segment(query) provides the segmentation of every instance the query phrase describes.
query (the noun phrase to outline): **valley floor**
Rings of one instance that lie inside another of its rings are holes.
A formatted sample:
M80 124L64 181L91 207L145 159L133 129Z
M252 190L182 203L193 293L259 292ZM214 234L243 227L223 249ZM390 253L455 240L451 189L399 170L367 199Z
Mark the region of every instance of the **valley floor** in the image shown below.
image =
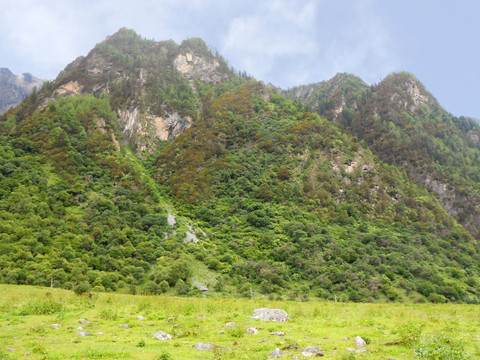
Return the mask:
M314 301L304 302L216 298L181 298L169 296L147 296L107 293L79 296L68 290L0 284L0 359L160 359L269 359L272 350L286 348L280 359L304 358L301 351L304 347L316 345L322 351L325 359L480 359L480 309L478 305L436 304L372 304L338 303ZM265 322L249 318L255 308L284 308L291 318L289 322ZM172 335L172 339L163 341L153 338L159 330ZM367 343L363 353L355 344L355 336L361 336ZM195 350L196 343L213 344L214 350ZM249 335L245 334L246 328L256 328L259 334ZM235 322L237 326L232 328L224 327L228 322ZM277 331L285 332L284 337L270 334ZM84 318L88 323L79 323Z

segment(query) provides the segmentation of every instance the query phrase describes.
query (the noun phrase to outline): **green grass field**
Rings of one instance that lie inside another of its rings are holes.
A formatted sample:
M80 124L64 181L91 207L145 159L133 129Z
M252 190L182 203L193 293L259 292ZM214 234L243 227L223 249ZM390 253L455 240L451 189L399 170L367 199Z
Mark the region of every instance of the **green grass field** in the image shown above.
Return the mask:
M372 304L338 303L315 301L303 302L238 299L214 297L210 298L181 298L169 296L147 296L104 293L80 296L66 290L25 286L0 285L0 359L235 359L268 359L272 350L296 343L299 349L291 349L279 359L303 358L301 348L315 344L325 352L323 359L330 359L480 359L480 307L475 305L393 304ZM256 307L282 308L290 315L291 321L285 323L265 322L248 318ZM355 348L354 336L360 336L367 341L366 353L349 352L346 348ZM170 334L174 338L164 341L156 340L152 335L161 330ZM214 344L217 348L207 351L193 348L197 342ZM250 327L256 327L260 334L248 335L244 331ZM238 326L232 330L222 327L226 322L235 322ZM78 335L80 326L91 335L83 337ZM274 331L284 331L286 336L269 335ZM83 325L78 322L81 318L89 320L91 324ZM52 324L59 324L59 329L50 328ZM144 316L146 320L137 320L138 315ZM128 329L120 327L128 324Z

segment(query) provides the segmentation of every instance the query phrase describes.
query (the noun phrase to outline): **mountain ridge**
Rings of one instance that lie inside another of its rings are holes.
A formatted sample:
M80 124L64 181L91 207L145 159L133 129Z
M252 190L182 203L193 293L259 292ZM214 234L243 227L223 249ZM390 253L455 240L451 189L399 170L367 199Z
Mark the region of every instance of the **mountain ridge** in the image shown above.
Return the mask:
M36 88L38 89L42 86L43 80L35 77L29 73L25 73L18 75L14 75L8 68L0 68L0 115L6 112L11 108L17 105Z
M0 216L3 224L0 228L0 281L44 285L51 279L56 285L69 288L81 285L98 290L187 293L192 290L196 268L208 268L210 279L204 285L216 291L249 296L255 293L303 296L314 295L333 300L337 295L352 301L387 301L478 302L480 278L480 243L456 221L421 182L414 182L401 164L411 155L399 136L399 149L388 153L402 160L398 164L381 158L378 151L389 143L381 135L391 128L391 136L421 130L425 124L438 123L440 111L410 75L396 85L394 76L377 88L366 85L359 78L342 73L328 84L304 92L316 107L286 98L261 82L233 71L221 56L210 51L202 40L193 38L180 43L145 40L131 30L122 29L70 64L57 79L0 118ZM466 126L454 141L433 149L431 155L444 154L448 167L439 167L433 161L425 162L425 170L435 169L439 175L448 170L467 171L477 151L462 140L462 134L477 128L461 119L458 124ZM467 156L454 162L444 148L456 144ZM469 187L476 175L466 173ZM452 127L455 119L445 118Z

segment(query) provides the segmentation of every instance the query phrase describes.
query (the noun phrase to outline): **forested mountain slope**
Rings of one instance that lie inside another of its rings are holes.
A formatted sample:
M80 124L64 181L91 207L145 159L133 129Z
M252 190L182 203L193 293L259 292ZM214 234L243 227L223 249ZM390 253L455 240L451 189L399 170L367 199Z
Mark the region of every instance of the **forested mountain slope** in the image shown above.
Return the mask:
M407 172L411 180L428 188L440 201L448 213L454 217L476 238L480 239L480 127L479 122L469 118L453 116L445 111L436 100L413 75L407 73L391 74L378 85L369 87L354 76L343 74L338 75L328 82L299 87L290 90L285 94L290 98L300 100L365 143L381 160L398 166ZM327 88L336 90L328 92Z
M295 103L253 79L235 73L219 55L214 55L199 38L181 43L147 41L130 30L123 29L68 66L59 77L0 118L0 282L47 285L53 280L55 286L158 293L172 289L181 294L200 284L215 290L245 295L268 294L321 297L357 301L455 301L478 302L480 278L480 245L442 206L424 187L416 184L398 166L380 161L366 145L303 105ZM370 98L361 96L371 89L357 78L327 92L354 89L344 102L361 110ZM337 113L339 124L344 116L345 110Z

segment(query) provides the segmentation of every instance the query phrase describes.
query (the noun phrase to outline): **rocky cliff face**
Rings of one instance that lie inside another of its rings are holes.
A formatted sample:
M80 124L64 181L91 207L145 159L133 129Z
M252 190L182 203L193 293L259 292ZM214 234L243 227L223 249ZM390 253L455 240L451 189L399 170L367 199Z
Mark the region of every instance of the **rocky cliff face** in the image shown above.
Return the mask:
M0 115L4 113L9 109L17 105L27 96L33 91L34 87L40 89L44 80L35 77L28 73L18 75L14 75L8 68L0 68Z
M171 41L157 42L143 39L131 30L123 29L96 46L87 56L80 57L66 67L54 83L52 92L43 101L43 107L54 98L85 93L93 93L98 95L105 93L112 97L112 106L117 114L119 129L123 135L123 142L140 152L154 152L159 141L171 140L184 132L194 121L200 108L199 94L196 87L199 82L205 84L216 84L234 76L225 61L219 55L213 55L202 40L194 38L187 40L178 45Z

